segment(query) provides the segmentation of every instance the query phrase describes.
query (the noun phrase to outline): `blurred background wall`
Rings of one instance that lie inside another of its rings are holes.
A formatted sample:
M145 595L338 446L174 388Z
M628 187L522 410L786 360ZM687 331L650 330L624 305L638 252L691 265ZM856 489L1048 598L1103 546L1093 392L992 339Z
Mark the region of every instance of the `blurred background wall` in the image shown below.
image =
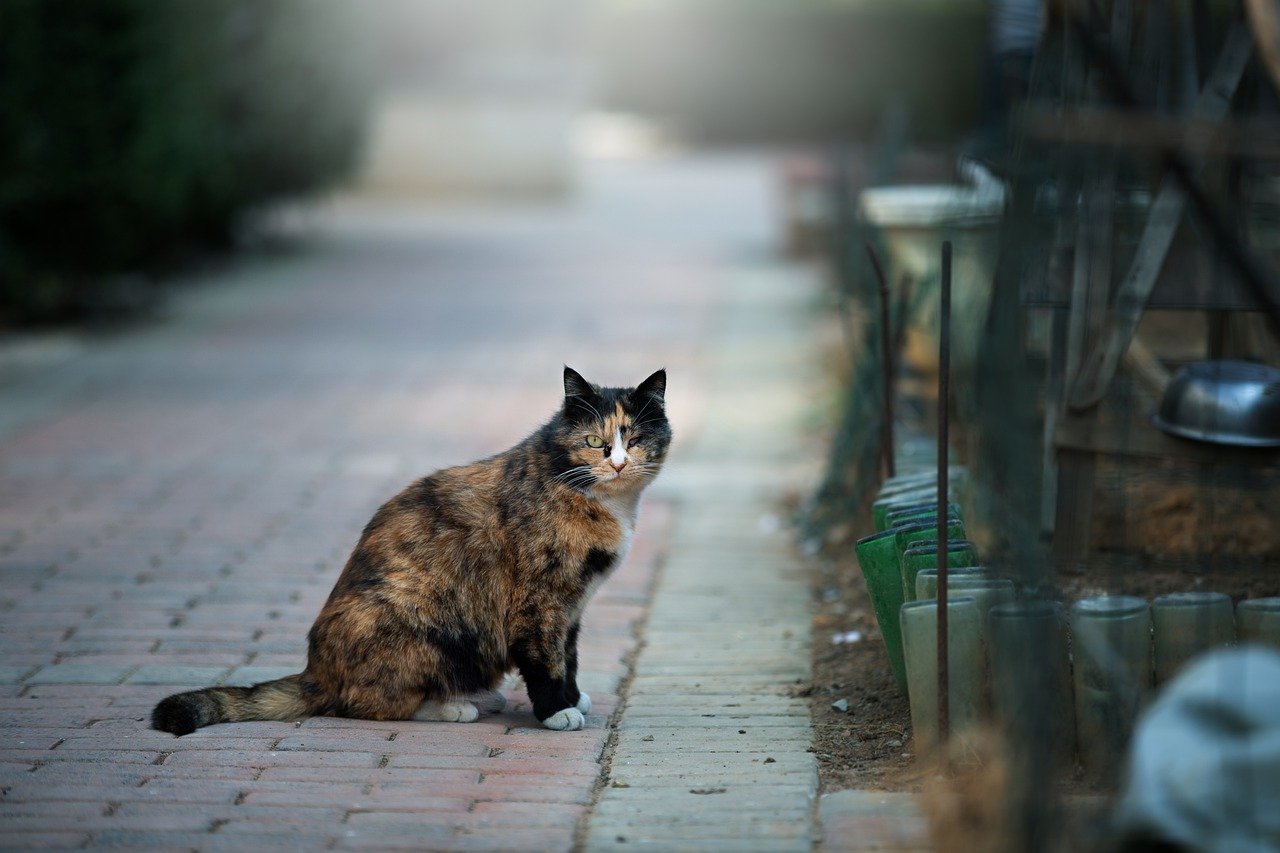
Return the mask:
M987 4L981 0L600 0L591 19L589 52L600 75L600 103L607 108L660 116L676 123L689 138L704 141L850 141L875 130L887 107L908 109L914 131L927 140L952 139L968 130L975 117Z

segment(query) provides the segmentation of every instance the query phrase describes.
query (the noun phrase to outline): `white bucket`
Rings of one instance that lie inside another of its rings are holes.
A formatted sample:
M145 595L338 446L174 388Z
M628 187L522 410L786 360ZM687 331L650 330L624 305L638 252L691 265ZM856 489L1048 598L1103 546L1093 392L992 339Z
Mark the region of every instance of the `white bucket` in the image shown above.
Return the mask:
M862 191L858 208L864 221L882 232L893 288L897 288L905 275L912 280L912 309L908 322L908 361L918 368L931 372L936 369L937 288L940 274L941 246L946 239L953 243L953 360L961 370L975 358L979 332L987 312L998 247L998 230L1006 195L1001 183L989 179L975 185L913 185L878 187Z

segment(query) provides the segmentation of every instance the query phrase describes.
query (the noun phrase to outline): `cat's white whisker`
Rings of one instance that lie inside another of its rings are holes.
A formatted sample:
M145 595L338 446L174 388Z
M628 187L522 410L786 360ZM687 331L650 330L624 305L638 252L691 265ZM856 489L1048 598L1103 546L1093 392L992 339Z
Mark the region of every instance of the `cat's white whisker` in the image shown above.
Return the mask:
M568 482L585 475L593 475L589 466L582 465L570 468L553 477L553 481Z
M641 419L650 406L655 402L651 396L645 403L637 414L634 416L633 421L637 424L642 423Z
M553 482L558 481L572 488L580 488L591 485L598 480L598 476L588 466L576 466L553 478Z
M604 416L587 400L582 397L575 398L583 405L590 409L601 422L605 420Z

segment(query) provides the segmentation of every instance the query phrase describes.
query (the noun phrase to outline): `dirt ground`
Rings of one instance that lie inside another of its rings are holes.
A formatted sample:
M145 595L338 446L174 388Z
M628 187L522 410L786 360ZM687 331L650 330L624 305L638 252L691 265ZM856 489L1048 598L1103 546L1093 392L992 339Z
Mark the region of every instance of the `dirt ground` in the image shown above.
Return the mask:
M801 694L808 696L814 727L814 748L819 764L823 791L851 788L902 790L911 765L909 704L897 688L855 557L850 553L846 561L824 557L813 560L814 596L812 682ZM855 631L862 635L857 642L833 643L833 638ZM848 710L840 710L832 704L846 699Z

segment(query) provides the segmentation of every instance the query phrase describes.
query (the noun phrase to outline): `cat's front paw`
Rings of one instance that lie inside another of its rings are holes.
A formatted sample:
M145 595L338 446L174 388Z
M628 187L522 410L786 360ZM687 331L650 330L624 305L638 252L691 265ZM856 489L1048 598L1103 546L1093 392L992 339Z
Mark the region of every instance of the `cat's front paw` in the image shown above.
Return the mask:
M583 728L585 721L583 714L577 707L562 709L541 722L548 729L560 731L575 731Z
M580 692L580 697L576 705L577 710L581 712L584 715L590 712L592 705L589 695L584 692Z
M463 700L452 700L448 701L428 700L423 703L412 716L413 721L437 721L471 723L479 718L479 709L471 702Z

